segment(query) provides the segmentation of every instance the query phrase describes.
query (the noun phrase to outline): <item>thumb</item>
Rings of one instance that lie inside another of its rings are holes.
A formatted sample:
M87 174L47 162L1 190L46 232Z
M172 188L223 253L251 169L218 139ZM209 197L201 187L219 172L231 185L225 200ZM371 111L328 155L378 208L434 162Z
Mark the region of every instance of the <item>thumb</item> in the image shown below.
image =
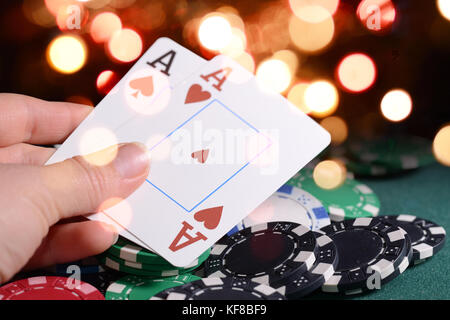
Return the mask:
M150 165L150 161L146 146L139 143L128 143L113 146L86 156L79 156L57 163L43 167L41 172L43 187L42 200L48 202L44 208L50 225L61 219L76 215L97 212L104 202L112 198L125 199L143 183L148 176Z

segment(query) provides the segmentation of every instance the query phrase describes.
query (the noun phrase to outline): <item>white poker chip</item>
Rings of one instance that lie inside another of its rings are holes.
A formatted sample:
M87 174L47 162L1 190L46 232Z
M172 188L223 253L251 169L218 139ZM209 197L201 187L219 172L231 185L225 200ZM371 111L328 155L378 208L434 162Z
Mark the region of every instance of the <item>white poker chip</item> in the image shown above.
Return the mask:
M318 230L325 226L330 224L330 218L325 208L320 201L309 193L299 188L288 185L284 185L254 210L238 225L230 232L239 230L263 223L282 221L297 223L302 225L314 231Z

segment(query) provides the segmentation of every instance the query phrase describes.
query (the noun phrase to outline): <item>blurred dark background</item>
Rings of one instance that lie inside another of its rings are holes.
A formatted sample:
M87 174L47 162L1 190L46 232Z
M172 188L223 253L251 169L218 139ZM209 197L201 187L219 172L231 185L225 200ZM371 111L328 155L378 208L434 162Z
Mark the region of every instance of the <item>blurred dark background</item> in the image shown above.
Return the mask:
M116 78L107 79L113 82L124 75L134 62L119 62L107 52L107 44L94 42L90 30L90 26L94 18L102 12L113 12L121 19L122 27L134 29L141 36L144 52L158 37L167 36L206 58L210 58L217 53L204 47L196 35L197 22L207 14L226 7L242 19L247 42L245 50L253 57L256 66L279 50L288 49L296 54L300 62L290 82L290 88L300 81L312 81L325 78L334 83L339 93L338 109L332 114L343 118L352 134L363 135L403 132L415 134L432 139L440 127L450 120L450 23L440 12L435 0L374 1L383 4L380 11L383 16L388 5L393 5L395 9L395 20L391 24L379 31L369 30L357 15L361 1L340 0L333 16L334 28L333 40L326 48L317 52L300 51L289 37L288 19L292 14L292 1L285 0L281 1L160 1L127 0L55 1L34 0L30 1L2 1L0 5L0 78L1 91L19 93L50 100L69 100L97 104L105 94L96 84L98 75L105 70L114 71ZM359 93L351 93L341 88L336 78L336 68L343 57L353 52L363 52L372 58L377 68L377 75L374 85ZM82 39L86 46L87 58L83 67L76 72L67 74L56 71L47 61L46 52L50 42L56 37L63 34L73 34ZM380 111L380 102L385 93L394 88L400 88L409 92L413 105L411 114L402 121L396 122L387 121ZM51 13L51 8L68 4L82 5L81 29L67 30L57 24L58 13ZM289 88L281 93L288 96ZM263 30L256 36L251 33ZM314 5L314 0L305 1ZM324 0L317 3L328 3Z

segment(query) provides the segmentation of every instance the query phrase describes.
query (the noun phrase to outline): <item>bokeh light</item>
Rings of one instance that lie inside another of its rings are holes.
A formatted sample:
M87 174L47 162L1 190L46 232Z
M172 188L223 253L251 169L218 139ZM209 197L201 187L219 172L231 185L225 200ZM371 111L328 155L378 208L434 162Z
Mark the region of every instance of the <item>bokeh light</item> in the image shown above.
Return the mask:
M87 1L83 1L87 7L88 7L92 9L99 9L104 7L108 5L111 0L89 0Z
M86 61L87 55L87 50L84 41L78 37L70 35L63 36L59 36L52 41L47 48L47 60L52 68L59 72L67 74L75 73L83 67Z
M331 137L331 142L333 145L337 145L341 144L347 139L348 135L348 128L346 122L341 118L337 116L332 116L324 119L320 122L320 125L330 133Z
M219 51L227 47L232 38L232 29L230 24L226 18L222 14L218 13L214 13L205 17L201 22L198 31L198 38L201 45L207 49L214 51Z
M311 114L318 117L324 117L329 115L333 113L336 109L339 101L339 97L338 92L336 88L331 82L324 80L315 81L308 86L305 91L304 98L307 108L311 110Z
M56 17L57 16L60 9L64 6L68 5L72 3L75 3L75 0L46 0L44 1L47 8L52 15ZM36 0L33 1L37 2Z
M319 52L328 46L331 42L333 38L335 29L333 17L331 15L327 10L319 6L306 6L299 11L300 16L293 15L290 20L289 25L289 34L292 41L300 50L310 53L315 53Z
M390 91L386 93L381 102L381 110L384 117L389 120L394 122L398 122L403 120L409 116L411 112L412 108L412 100L408 92L404 90L400 89L396 89Z
M56 16L56 23L59 29L63 31L77 31L81 30L86 23L88 19L89 15L89 11L85 9L81 3L73 3L69 4L61 5Z
M309 85L309 83L305 82L302 82L295 84L290 90L287 97L289 101L302 111L307 114L309 114L312 110L308 108L308 107L305 101L305 92Z
M450 166L450 124L447 125L440 129L436 135L433 142L433 152L435 157L437 161L446 166Z
M296 72L299 65L299 60L297 54L291 50L280 50L276 52L275 52L272 57L274 59L280 60L286 63L286 64L289 68L292 75L294 75Z
M358 6L357 11L357 15L364 26L369 30L375 32L382 32L388 30L391 26L395 20L396 16L396 10L394 5L391 0L362 0Z
M361 53L354 53L344 57L339 64L337 69L337 73L338 79L343 88L351 92L361 92L371 87L375 81L376 77L376 67L372 59L368 55Z
M303 9L308 6L319 6L327 10L331 15L335 14L339 5L340 0L289 0L289 3L292 11L296 16L301 17L302 15L302 9Z
M313 173L313 178L315 182L320 188L329 190L334 189L342 185L346 178L346 167L340 161L334 160L326 160L322 161L315 166Z
M257 81L265 88L280 93L286 90L290 84L292 77L289 68L286 63L280 60L274 59L268 59L260 64L257 69L256 74Z
M255 62L252 56L252 55L247 52L244 52L239 55L240 56L234 57L233 58L233 59L250 72L253 73L255 72Z
M118 77L115 72L114 72L110 70L105 70L100 73L97 78L96 83L97 90L102 94L107 94L114 87L118 80Z
M55 25L55 21L54 17L48 9L43 1L29 0L24 0L22 7L25 17L31 22L43 27L51 27Z
M119 31L122 27L122 23L120 18L114 13L110 12L103 12L94 17L91 24L90 29L90 34L93 40L99 43L103 42L107 42L115 32Z
M108 164L115 159L118 151L118 147L117 145L118 141L116 135L110 130L103 127L99 127L90 129L84 132L80 140L79 147L79 154L83 156L83 158L91 164L98 166L102 166ZM105 146L108 146L104 152L96 152L105 149Z
M239 56L245 51L247 44L247 40L244 32L237 28L232 27L232 35L230 40L226 46L224 48L220 49L220 52L227 55L231 57L235 57Z
M134 60L138 58L142 52L143 43L141 38L139 34L135 31L131 29L126 28L115 32L111 37L108 43L109 52L113 58L121 62L129 62Z
M445 19L450 20L450 0L437 0L437 6L440 13Z

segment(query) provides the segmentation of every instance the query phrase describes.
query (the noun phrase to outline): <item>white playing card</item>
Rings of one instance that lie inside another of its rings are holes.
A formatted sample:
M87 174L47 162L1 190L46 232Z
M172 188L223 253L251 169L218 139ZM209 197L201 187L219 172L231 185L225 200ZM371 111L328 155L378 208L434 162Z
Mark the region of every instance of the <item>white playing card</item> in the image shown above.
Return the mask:
M106 210L107 214L117 222L127 224L129 230L159 254L176 266L186 265L210 247L328 145L330 141L330 135L315 122L278 94L269 92L261 86L253 75L228 57L218 56L207 63L168 94L169 98L164 98L164 111L147 118L137 117L119 128L116 133L119 138L137 140L148 145L153 160L151 172L146 182L125 201L134 214L131 221L124 221L119 205Z
M170 87L176 86L179 82L201 66L207 61L168 38L159 38L143 55L111 91L96 107L48 161L47 164L58 162L73 156L99 150L117 142L129 142L134 140L121 140L114 134L115 130L137 116L145 118L163 110L154 107L154 102L163 96L162 92L170 92ZM151 248L126 230L124 224L120 225L102 212L88 215L88 219L102 221L114 225L121 235L148 249Z

